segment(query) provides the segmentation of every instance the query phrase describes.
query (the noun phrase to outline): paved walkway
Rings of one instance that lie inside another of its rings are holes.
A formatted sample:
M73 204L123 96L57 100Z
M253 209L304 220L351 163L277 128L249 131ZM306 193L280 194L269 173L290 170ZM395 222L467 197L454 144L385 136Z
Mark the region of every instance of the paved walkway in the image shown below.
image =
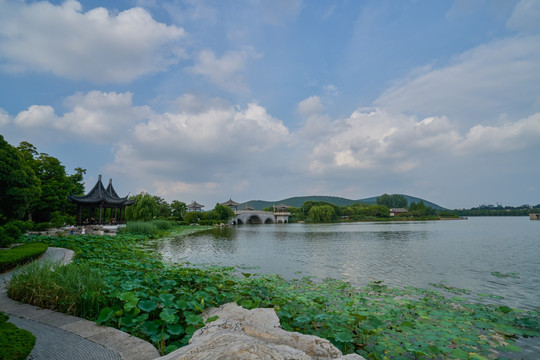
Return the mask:
M15 301L9 298L5 286L15 271L0 274L0 310L10 315L10 321L19 327L31 331L36 337L36 344L28 359L39 360L83 359L96 360L120 359L129 360L147 360L159 358L159 354L153 345L145 341L113 328L98 325L94 322ZM66 249L49 247L46 253L41 257L40 261L49 259L55 261L59 261L65 264L70 262L74 255L73 251Z

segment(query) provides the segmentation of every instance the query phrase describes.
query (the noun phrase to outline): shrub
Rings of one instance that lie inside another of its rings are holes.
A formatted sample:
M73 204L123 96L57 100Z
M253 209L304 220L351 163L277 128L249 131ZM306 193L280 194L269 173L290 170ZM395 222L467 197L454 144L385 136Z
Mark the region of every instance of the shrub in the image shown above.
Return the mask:
M5 360L21 360L26 359L34 347L36 339L33 334L26 330L17 328L14 324L7 322L9 316L1 312L0 313L0 359Z
M14 241L17 241L21 235L21 230L16 225L11 222L8 222L5 226L4 224L4 229L7 235L13 238Z
M65 215L58 211L55 211L51 216L51 223L53 227L59 228L66 225L74 224L76 223L75 216Z
M31 260L38 257L46 251L48 247L48 245L41 243L28 243L23 245L15 247L11 249L5 250L0 251L0 273L6 271Z
M4 228L5 227L0 227L0 248L2 248L9 247L14 241L14 239L8 235Z
M7 223L10 224L14 225L23 233L24 233L33 229L34 225L35 224L31 221L12 220Z
M39 223L34 226L34 230L37 231L45 231L53 227L53 225L49 222L41 222L43 223Z
M159 220L154 220L150 223L156 226L159 230L169 230L174 226L174 222L172 221L157 219Z

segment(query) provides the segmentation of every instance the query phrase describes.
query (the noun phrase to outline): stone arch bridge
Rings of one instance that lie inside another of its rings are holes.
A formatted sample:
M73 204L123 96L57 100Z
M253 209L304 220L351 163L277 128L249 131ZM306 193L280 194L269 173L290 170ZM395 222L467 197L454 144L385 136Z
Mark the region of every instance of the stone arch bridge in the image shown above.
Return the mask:
M265 224L284 223L288 223L289 212L274 212L255 210L236 210L236 218L233 219L233 224L237 225L246 224Z

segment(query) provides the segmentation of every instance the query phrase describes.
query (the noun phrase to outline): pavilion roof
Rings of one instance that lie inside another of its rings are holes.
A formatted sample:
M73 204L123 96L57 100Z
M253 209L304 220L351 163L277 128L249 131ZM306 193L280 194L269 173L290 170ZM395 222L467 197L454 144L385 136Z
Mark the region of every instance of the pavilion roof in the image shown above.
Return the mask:
M228 206L236 207L242 204L236 202L231 199L229 199L229 200L223 203L221 203L221 205Z
M193 202L186 207L189 209L200 209L205 206L201 204L200 204L195 201L191 201Z
M288 209L289 207L289 206L284 204L281 204L273 206L278 209Z
M128 206L133 204L134 200L128 199L128 196L124 197L119 197L112 185L112 179L110 179L107 188L105 188L101 180L101 175L99 175L98 180L94 186L89 192L89 193L83 196L79 196L69 195L69 201L77 204L90 206L93 205L120 206Z

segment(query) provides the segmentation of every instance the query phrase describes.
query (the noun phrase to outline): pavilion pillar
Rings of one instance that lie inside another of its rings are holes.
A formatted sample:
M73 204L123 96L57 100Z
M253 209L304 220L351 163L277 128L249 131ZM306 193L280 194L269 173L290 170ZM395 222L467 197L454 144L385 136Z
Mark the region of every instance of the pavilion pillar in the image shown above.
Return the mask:
M102 224L102 213L103 209L102 204L100 204L99 219L99 224Z

